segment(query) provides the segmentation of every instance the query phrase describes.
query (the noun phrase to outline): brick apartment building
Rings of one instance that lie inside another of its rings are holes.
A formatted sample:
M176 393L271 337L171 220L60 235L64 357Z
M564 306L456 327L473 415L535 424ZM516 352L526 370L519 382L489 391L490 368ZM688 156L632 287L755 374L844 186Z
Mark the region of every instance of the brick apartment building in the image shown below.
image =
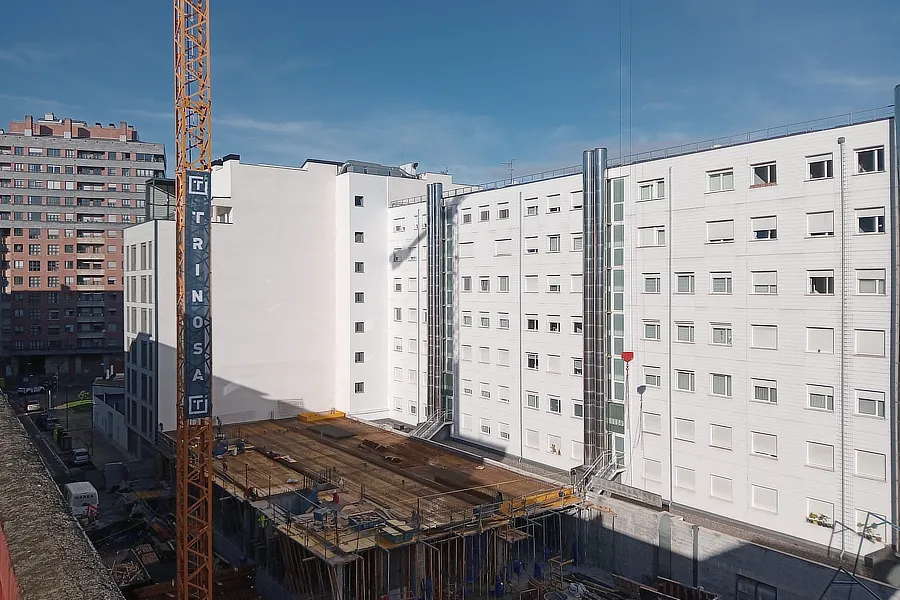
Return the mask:
M123 261L123 229L144 220L145 181L165 174L165 145L142 142L134 126L83 122L48 114L39 120L27 115L23 121L11 121L7 132L0 129L0 344L0 375L91 373L122 361Z

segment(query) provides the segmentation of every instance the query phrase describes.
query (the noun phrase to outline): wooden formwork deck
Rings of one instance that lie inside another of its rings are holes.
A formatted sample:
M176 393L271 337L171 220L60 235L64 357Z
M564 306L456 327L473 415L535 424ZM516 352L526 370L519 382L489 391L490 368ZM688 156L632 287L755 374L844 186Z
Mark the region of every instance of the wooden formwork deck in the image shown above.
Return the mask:
M505 500L539 493L548 489L548 484L414 438L404 436L348 418L331 418L326 423L351 432L355 436L338 439L315 433L321 422L290 419L243 424L224 428L230 439L242 438L256 450L228 458L228 476L242 486L246 479L262 498L268 493L270 476L272 495L295 490L302 486L303 476L294 469L265 455L266 450L289 456L296 461L293 466L311 473L328 473L332 483L355 496L362 493L367 500L389 511L397 518L412 520L415 512L419 512L420 526L425 529L449 522L453 514L470 513L475 506L489 503L500 493Z

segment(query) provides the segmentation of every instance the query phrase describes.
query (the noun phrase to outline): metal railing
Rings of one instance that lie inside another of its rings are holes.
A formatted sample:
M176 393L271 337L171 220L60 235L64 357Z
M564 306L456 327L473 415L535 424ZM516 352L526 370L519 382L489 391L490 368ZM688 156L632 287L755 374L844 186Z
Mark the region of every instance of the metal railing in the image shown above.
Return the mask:
M894 106L888 105L883 107L848 113L786 125L763 129L665 148L646 151L625 156L607 159L607 167L619 167L666 158L675 157L698 152L800 134L871 122L892 117ZM497 189L570 175L581 174L582 164L557 169L458 188L444 192L442 198L446 199L481 191ZM390 208L426 202L426 195L391 201Z
M871 122L893 116L894 105L838 115L786 125L753 131L660 149L637 153L621 157L608 159L607 167L625 166L648 161L679 156L709 150L806 133Z
M613 479L620 471L624 469L624 461L625 457L624 452L618 452L611 449L600 454L590 466L585 471L581 478L576 484L576 488L581 489L585 489L589 488L594 479L598 477L602 479L609 480Z
M412 436L425 439L429 439L434 435L445 425L452 422L452 410L444 410L442 411L436 411L414 429L411 434Z

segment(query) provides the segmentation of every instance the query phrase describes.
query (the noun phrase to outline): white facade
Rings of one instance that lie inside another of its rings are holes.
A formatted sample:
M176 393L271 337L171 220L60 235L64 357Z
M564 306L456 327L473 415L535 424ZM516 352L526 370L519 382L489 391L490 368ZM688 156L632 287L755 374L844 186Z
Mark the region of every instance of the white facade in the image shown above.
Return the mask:
M227 424L295 415L299 411L337 409L369 418L388 417L385 313L391 260L387 248L387 207L390 200L425 192L426 184L436 179L449 184L449 176L427 174L416 178L375 165L346 168L339 164L309 161L301 168L249 165L232 158L213 168L212 289L214 415ZM173 221L157 220L126 229L126 344L130 441L129 452L150 454L156 430L173 430L176 423L175 231Z

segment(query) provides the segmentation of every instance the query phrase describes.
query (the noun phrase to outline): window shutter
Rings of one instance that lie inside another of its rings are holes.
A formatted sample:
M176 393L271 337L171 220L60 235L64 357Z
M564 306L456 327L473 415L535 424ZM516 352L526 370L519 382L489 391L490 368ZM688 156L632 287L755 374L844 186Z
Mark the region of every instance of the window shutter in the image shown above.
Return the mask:
M826 468L830 470L834 470L834 447L827 444L807 441L807 463L819 467Z
M808 225L809 233L811 234L834 231L834 216L833 212L829 211L828 212L810 213L808 215Z
M715 221L707 223L708 229L708 237L709 241L729 240L734 239L734 224L733 220L729 220L725 221Z

